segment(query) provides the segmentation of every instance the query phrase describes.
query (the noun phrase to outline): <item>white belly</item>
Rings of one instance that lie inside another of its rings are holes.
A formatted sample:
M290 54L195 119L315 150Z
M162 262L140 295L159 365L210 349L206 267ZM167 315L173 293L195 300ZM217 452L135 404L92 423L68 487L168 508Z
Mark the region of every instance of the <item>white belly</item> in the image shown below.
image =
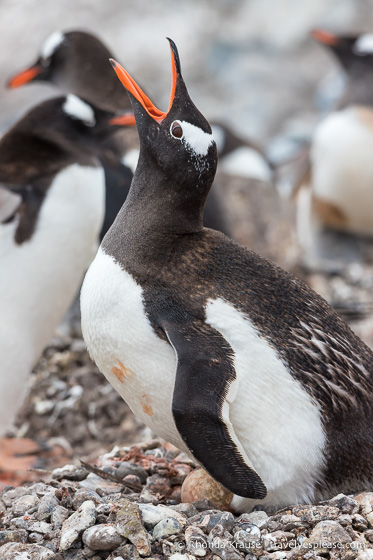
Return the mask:
M104 253L100 248L86 275L83 285L81 295L82 330L90 355L101 371L138 417L160 436L181 448L185 447L176 429L171 409L177 362L174 350L166 341L162 340L155 334L145 313L141 288L130 275L119 266L112 257Z
M371 235L373 230L373 111L367 108L359 107L353 107L333 113L320 124L315 133L311 154L312 168L312 188L315 196L338 207L347 218L346 229L352 232Z
M14 244L15 223L0 225L0 354L1 358L0 373L0 435L8 428L23 398L29 373L75 295L85 271L94 256L98 238L104 215L105 184L103 169L72 165L64 170L53 183L41 208L35 232L30 240L20 245Z

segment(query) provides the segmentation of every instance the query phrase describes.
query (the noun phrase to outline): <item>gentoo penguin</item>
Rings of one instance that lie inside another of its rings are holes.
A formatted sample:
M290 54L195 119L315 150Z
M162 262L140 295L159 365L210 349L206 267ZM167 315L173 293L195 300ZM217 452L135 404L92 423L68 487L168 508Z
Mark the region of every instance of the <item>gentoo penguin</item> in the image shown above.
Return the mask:
M298 231L300 242L306 255L306 261L311 267L318 266L318 261L330 259L333 268L333 259L337 262L344 259L348 261L359 259L361 241L357 236L373 236L373 217L371 209L373 205L373 161L371 155L373 148L373 34L363 34L356 36L338 36L328 31L316 29L312 34L316 40L329 48L337 58L347 76L347 84L346 89L335 110L322 120L315 130L310 150L309 165L297 194L297 211Z
M123 89L112 70L109 60L112 56L110 52L100 39L88 32L74 30L67 32L56 31L49 36L42 45L38 58L31 66L12 77L8 82L8 87L16 88L31 82L50 82L65 92L71 92L85 99L102 109L115 112L128 112L131 108L131 104L127 96L123 96ZM138 139L134 129L131 133L131 125L136 124L132 115L128 113L126 121L121 122L129 127L120 133L120 137L107 143L101 157L106 174L107 194L106 205L107 209L101 238L113 222L127 195L132 178L132 172L137 165L138 149ZM206 208L206 225L230 235L231 231L218 195L212 190Z
M104 173L97 157L99 147L118 127L109 123L114 114L97 109L75 96L69 95L49 100L32 109L5 134L0 141L0 204L5 200L0 227L0 416L0 437L4 435L11 424L25 395L28 375L72 300L97 249L99 232L103 221L105 192ZM2 457L0 441L0 469L9 468L9 460ZM8 197L1 195L8 192Z
M171 40L173 83L168 112L158 110L125 70L113 61L115 71L130 94L140 138L140 158L127 200L101 246L84 279L81 296L83 334L93 360L137 416L162 437L187 452L219 482L234 494L231 507L238 511L250 510L256 504L270 508L312 500L339 492L356 492L373 481L373 355L323 299L299 280L219 232L202 227L203 206L215 175L218 154L209 124L190 99L182 77L177 49Z

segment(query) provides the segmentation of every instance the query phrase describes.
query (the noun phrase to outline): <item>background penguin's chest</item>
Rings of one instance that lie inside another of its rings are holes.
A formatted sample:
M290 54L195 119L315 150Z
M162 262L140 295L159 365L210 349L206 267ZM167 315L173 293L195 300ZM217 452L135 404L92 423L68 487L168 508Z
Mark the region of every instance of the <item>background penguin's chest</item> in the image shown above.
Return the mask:
M182 445L173 420L171 409L177 362L177 357L172 347L155 333L145 312L141 286L109 256L100 249L87 274L82 290L81 304L82 308L82 324L84 336L91 356L108 380L128 404L133 412L138 417L160 436L177 444Z
M344 222L344 229L367 234L373 234L373 223L371 210L373 203L373 161L371 156L373 149L373 110L363 107L353 107L331 114L317 129L311 155L313 166L313 184L314 194L317 199L339 209Z

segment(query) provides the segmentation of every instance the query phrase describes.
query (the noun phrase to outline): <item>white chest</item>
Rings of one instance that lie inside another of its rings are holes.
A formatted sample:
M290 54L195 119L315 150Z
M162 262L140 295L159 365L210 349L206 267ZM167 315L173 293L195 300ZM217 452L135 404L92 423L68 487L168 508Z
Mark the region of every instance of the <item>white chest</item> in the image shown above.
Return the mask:
M362 107L352 107L332 114L323 121L316 130L311 154L312 166L312 186L314 194L322 200L338 207L347 219L346 229L357 233L368 234L373 234L373 220L372 216L373 198L373 110Z
M84 338L91 356L101 371L138 417L160 436L179 446L183 445L174 424L171 409L176 370L176 356L172 347L156 335L145 313L141 288L130 275L119 266L112 257L104 253L100 248L94 261L87 272L83 285L81 295L82 328Z
M24 385L28 374L77 291L84 273L93 257L104 214L105 183L102 169L72 165L59 174L50 188L41 208L35 232L30 240L20 245L14 244L15 223L0 225L0 353L2 357L0 371L0 410L4 410L1 401L1 395L9 394L9 379L12 379L12 387L17 393L15 380ZM16 408L13 400L12 409Z

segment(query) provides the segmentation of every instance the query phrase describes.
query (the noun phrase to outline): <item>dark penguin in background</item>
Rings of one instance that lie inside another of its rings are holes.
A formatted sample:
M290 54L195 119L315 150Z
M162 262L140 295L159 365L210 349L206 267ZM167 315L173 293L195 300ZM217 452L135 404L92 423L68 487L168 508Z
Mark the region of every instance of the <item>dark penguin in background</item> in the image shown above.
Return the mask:
M101 143L106 141L119 126L112 124L114 115L96 108L75 96L69 95L49 100L33 108L0 139L0 236L0 438L4 435L12 423L25 396L28 385L28 376L77 291L84 275L97 250L98 236L103 223L105 204L105 190L104 173L98 158ZM0 470L19 469L25 462L4 456L3 445L0 440Z
M171 40L173 84L168 113L159 112L124 69L114 62L115 71L131 96L141 143L140 157L127 201L104 240L86 276L81 295L83 334L93 360L137 416L159 435L184 450L234 495L232 506L236 511L247 511L257 504L270 508L315 500L339 492L352 493L373 482L373 355L324 300L296 278L220 233L203 227L203 208L216 171L217 153L210 126L189 97L182 75L176 46Z
M132 177L132 172L136 166L137 158L133 148L138 148L138 138L131 130L134 121L131 104L127 96L123 96L123 89L112 70L109 59L113 56L102 41L88 32L78 31L63 32L57 31L48 37L42 46L37 60L30 67L11 78L8 83L8 87L15 88L31 82L45 81L55 85L65 92L71 92L89 101L102 109L115 112L131 112L122 123L128 125L129 129L122 133L115 139L108 142L103 148L101 158L104 167L107 187L106 205L107 209L103 229L101 233L102 238L114 220L128 193ZM206 208L206 225L230 235L230 229L221 203L217 194L212 190Z
M324 260L324 266L334 267L333 261L347 262L364 259L364 253L371 252L364 237L373 237L373 188L373 160L371 156L373 152L373 34L363 34L352 36L338 36L328 31L317 29L312 32L312 36L331 51L341 65L346 74L347 80L345 91L338 103L336 109L323 119L315 130L310 148L308 168L297 194L297 212L298 234L308 267L318 267Z

